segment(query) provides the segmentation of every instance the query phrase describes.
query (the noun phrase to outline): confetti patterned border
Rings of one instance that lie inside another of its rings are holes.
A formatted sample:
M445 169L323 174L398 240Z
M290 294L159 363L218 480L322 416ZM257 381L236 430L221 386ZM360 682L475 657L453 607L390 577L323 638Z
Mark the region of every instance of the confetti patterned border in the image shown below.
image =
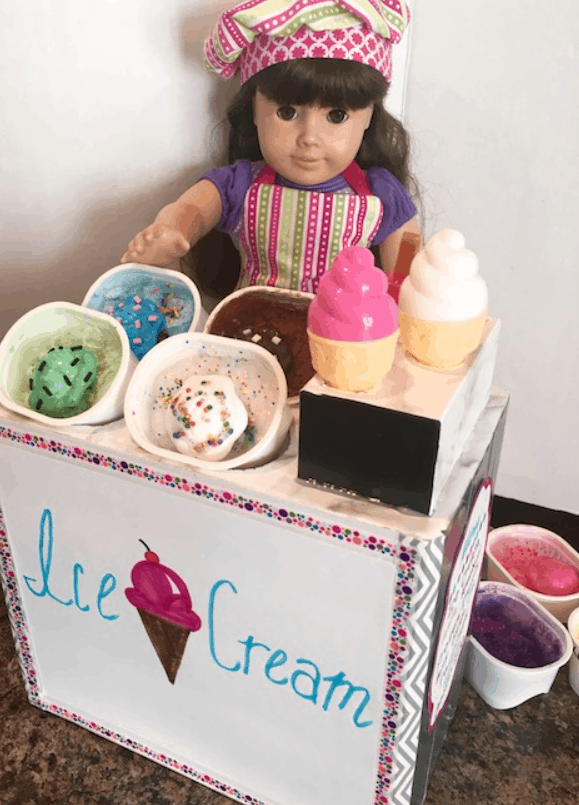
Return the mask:
M259 515L344 542L357 545L367 550L395 560L397 564L397 577L384 694L384 707L374 805L388 805L394 770L396 738L400 715L399 708L403 672L408 659L408 623L415 587L418 550L403 544L394 544L372 534L346 528L338 524L325 523L311 516L294 511L292 507L276 507L269 503L251 499L224 489L217 489L172 473L166 473L89 450L83 447L65 444L57 439L47 439L31 432L22 432L0 425L0 438L33 449L56 454L94 466L132 476L222 505ZM0 570L11 624L27 691L31 703L50 713L64 718L182 774L246 805L263 805L267 804L167 756L109 730L66 709L42 700L26 622L21 604L16 574L2 513L0 508ZM405 535L399 534L400 542Z

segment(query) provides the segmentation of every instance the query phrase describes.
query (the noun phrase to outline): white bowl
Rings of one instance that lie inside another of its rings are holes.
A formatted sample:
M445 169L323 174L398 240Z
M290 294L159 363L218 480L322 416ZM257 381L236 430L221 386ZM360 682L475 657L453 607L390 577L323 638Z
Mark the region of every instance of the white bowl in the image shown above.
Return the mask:
M579 606L579 593L562 596L553 596L540 593L526 587L517 581L500 562L501 551L505 549L532 549L544 554L557 558L579 570L579 555L563 538L548 530L531 525L516 524L501 527L490 531L486 549L488 564L488 580L506 582L526 592L542 605L561 622L565 623L573 609Z
M258 285L246 287L233 292L222 300L211 312L203 328L204 332L208 334L212 333L215 321L224 309L239 299L249 299L253 296L271 297L272 301L290 304L308 306L314 298L314 294L275 287ZM297 404L300 395L295 394L287 399L290 405ZM306 322L304 322L304 337L306 345L308 344ZM286 337L282 330L280 334ZM289 340L292 334L287 334ZM310 357L308 346L308 358ZM312 377L314 371L312 366Z
M291 423L291 415L287 407L287 386L284 373L276 359L264 349L256 345L228 338L198 333L188 333L177 335L158 344L139 363L128 389L125 401L125 417L131 436L144 450L172 461L177 460L198 468L218 471L258 465L267 462L277 455ZM252 441L238 440L229 456L219 461L208 461L176 451L164 423L164 418L167 401L183 377L192 373L202 375L221 374L231 378L238 395L247 408L254 437Z
M468 639L465 673L466 678L485 702L495 709L506 709L514 707L533 697L549 691L559 668L568 662L572 652L572 642L568 632L559 621L525 592L507 584L487 581L480 582L475 603L486 597L503 599L515 603L518 609L517 616L528 617L537 623L537 632L547 630L560 644L560 658L553 662L534 668L521 667L499 660L486 650L471 633Z
M39 306L21 317L9 330L0 344L0 401L6 408L39 422L62 426L103 424L122 418L124 397L131 376L137 364L137 360L130 349L127 335L122 327L110 316L67 302L54 302ZM102 375L102 359L99 360L95 403L84 412L67 418L55 418L31 409L27 404L28 394L27 375L41 357L57 343L67 346L78 343L97 352L101 349L114 358L114 365L119 364L115 374L103 384L99 384L98 375Z
M154 303L161 308L164 299L166 308L173 311L176 316L166 314L167 322L165 329L169 336L185 332L194 331L198 325L202 309L199 291L193 282L183 274L176 271L135 263L126 263L108 270L93 283L86 294L82 304L86 307L111 315L117 304L129 296L137 295Z
M573 645L573 651L569 665L569 678L570 684L574 691L579 695L579 607L570 614L567 627L570 634Z

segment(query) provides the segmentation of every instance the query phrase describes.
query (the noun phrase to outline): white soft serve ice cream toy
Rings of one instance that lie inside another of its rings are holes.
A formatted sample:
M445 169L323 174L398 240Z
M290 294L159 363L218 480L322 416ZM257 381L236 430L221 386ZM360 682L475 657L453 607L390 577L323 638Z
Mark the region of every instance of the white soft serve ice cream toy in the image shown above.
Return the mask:
M182 385L175 393L169 403L165 416L166 427L176 449L180 452L208 461L219 461L225 458L248 425L248 413L243 403L237 395L231 379L222 375L198 376L193 374L184 378Z
M445 228L433 236L413 260L409 275L402 284L399 299L399 323L401 344L407 353L421 363L435 368L446 369L460 365L479 345L487 316L488 294L486 283L478 274L478 260L475 254L465 248L465 240L462 233Z

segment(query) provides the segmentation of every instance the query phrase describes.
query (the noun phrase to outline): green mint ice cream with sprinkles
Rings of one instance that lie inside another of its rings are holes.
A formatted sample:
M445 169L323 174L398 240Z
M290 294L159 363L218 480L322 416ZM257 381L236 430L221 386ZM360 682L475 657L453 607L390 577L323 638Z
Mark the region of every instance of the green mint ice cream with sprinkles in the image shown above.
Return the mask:
M156 345L158 338L166 324L166 318L155 303L147 299L143 299L137 295L128 295L124 301L118 302L112 313L114 317L123 327L127 333L131 349L139 360Z
M243 434L248 424L248 411L237 395L232 380L224 375L198 376L193 374L183 378L182 384L169 400L165 416L165 425L176 449L180 452L208 461L218 461L223 459L229 454L238 438Z
M72 417L87 410L93 403L92 397L97 377L97 359L95 353L79 344L71 347L60 346L50 349L46 355L39 360L29 381L30 394L28 402L31 409L51 417L58 418Z

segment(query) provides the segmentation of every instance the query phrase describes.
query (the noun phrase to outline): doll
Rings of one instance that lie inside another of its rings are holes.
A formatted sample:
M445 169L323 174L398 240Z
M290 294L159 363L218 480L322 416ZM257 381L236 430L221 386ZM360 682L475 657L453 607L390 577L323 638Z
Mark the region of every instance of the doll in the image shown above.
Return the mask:
M420 238L415 207L406 188L409 184L407 135L402 126L382 107L391 75L391 51L409 21L409 12L404 0L296 0L251 0L222 14L213 33L205 43L205 65L227 79L239 72L242 86L230 107L229 166L207 172L175 202L161 209L154 223L133 238L121 260L165 266L185 253L215 227L231 236L241 256L241 271L237 287L262 284L315 293L319 280L340 250L352 246L377 247L383 268L393 271L403 240L418 248Z

